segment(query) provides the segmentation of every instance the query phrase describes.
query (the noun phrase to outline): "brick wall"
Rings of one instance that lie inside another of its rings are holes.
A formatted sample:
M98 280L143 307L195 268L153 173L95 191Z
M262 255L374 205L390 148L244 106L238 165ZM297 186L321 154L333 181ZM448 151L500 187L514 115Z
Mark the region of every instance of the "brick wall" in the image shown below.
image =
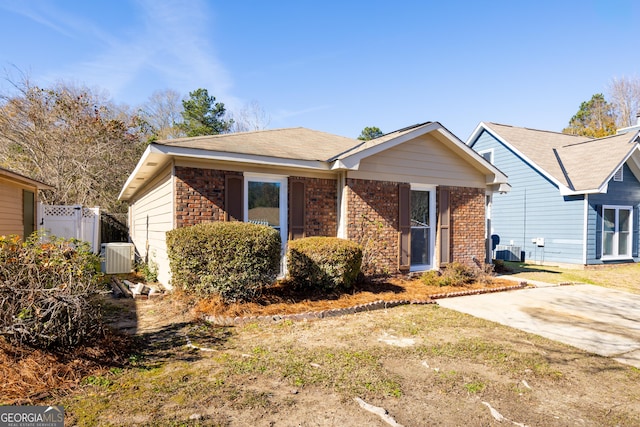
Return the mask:
M368 274L397 272L398 264L398 183L394 182L361 180L348 178L346 184L348 210L347 217L347 238L361 244L364 250L363 271Z
M454 262L458 262L470 266L478 266L473 260L474 256L480 263L484 263L485 257L485 189L461 187L447 187L450 191L451 227L451 251Z
M224 221L224 205L225 195L224 188L226 175L236 174L241 176L241 173L208 169L183 167L175 166L176 198L176 227L182 227L208 221Z
M289 180L303 181L305 184L305 236L309 237L316 236L324 236L335 237L337 234L337 180L328 179L292 177Z

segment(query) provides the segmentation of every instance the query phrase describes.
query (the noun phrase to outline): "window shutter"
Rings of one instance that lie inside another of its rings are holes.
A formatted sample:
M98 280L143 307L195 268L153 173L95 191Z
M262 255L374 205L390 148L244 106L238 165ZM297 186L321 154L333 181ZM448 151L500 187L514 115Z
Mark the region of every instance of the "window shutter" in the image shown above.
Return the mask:
M411 257L410 249L411 249L410 241L411 231L411 212L410 199L411 201L410 185L401 183L399 186L399 242L398 267L400 271L407 271L410 269Z
M289 236L289 240L305 237L305 185L304 181L294 181L296 180L290 182L290 215Z
M243 221L244 217L243 200L244 202L243 194L244 184L242 176L236 175L225 175L225 210L224 221Z
M440 249L440 266L444 266L451 262L451 252L450 215L450 194L449 190L441 188L439 194L438 214L439 218L438 224L439 223Z
M603 218L602 220L603 210L602 205L595 205L596 214L595 237L595 259L602 259L602 238Z

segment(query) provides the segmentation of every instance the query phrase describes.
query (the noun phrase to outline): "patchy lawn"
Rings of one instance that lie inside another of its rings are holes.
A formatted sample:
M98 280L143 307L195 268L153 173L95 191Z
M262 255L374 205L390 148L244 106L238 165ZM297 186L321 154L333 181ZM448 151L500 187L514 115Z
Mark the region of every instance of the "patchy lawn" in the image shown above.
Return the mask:
M547 266L509 262L505 262L505 265L513 271L507 274L523 280L534 280L556 284L565 282L574 283L582 283L598 285L629 292L640 293L640 263L620 264L616 264L597 266L592 266L585 268L562 268L554 266Z
M218 327L196 320L186 321L179 302L168 298L160 302L136 301L133 308L140 324L127 368L93 376L72 393L46 402L65 405L68 425L207 426L389 426L380 417L362 408L355 398L386 410L395 421L403 426L447 425L487 426L492 425L569 426L634 426L640 423L640 370L559 343L433 305L411 305L320 320L266 324L254 323L233 327Z
M117 363L106 354L91 372L84 371L72 382L73 388L32 396L31 403L65 405L66 425L95 426L308 426L329 425L352 426L389 426L381 417L362 408L356 398L388 411L388 415L403 426L448 425L608 426L634 426L640 424L640 370L565 345L433 305L409 305L321 320L254 323L233 327L216 327L198 319L202 312L216 307L215 301L195 306L172 295L162 300L107 300L109 319L132 337L121 341L119 358L125 363ZM280 314L284 308L311 311L384 299L423 299L452 289L435 288L428 290L417 281L394 281L376 284L349 295L333 295L329 297L270 291L259 304L227 308L227 315L254 315L269 306ZM509 281L495 286L514 285ZM17 363L6 359L1 363Z

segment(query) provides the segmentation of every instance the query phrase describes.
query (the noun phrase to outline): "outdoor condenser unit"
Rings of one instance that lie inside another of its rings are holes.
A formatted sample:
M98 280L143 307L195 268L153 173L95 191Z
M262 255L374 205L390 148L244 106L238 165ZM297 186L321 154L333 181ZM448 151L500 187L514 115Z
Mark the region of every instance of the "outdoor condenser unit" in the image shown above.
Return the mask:
M102 272L108 274L114 274L129 273L133 271L135 253L133 243L105 243L101 245L101 256L103 260L101 266Z
M516 261L516 262L521 260L521 247L512 245L497 245L495 251L495 259L507 261Z

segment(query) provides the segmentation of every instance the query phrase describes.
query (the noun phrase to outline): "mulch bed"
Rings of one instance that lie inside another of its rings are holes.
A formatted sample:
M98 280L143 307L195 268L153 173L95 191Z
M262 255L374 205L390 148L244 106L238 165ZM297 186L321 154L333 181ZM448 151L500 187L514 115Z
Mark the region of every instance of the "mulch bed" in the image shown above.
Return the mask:
M81 346L71 349L59 349L55 351L45 351L23 346L12 345L0 337L0 404L5 405L32 405L50 396L55 392L62 392L78 386L83 378L89 375L99 375L114 367L124 367L130 346L129 338L107 331L105 335L90 345Z
M379 301L396 301L400 300L415 301L427 301L438 295L479 290L489 290L513 286L518 284L508 280L494 278L487 282L477 282L463 286L426 286L417 278L392 278L384 280L375 280L358 284L348 293L312 293L299 291L283 282L272 287L265 289L261 297L255 302L226 304L218 298L214 297L198 301L195 306L196 312L203 316L228 317L226 318L284 315L340 309L358 306Z

